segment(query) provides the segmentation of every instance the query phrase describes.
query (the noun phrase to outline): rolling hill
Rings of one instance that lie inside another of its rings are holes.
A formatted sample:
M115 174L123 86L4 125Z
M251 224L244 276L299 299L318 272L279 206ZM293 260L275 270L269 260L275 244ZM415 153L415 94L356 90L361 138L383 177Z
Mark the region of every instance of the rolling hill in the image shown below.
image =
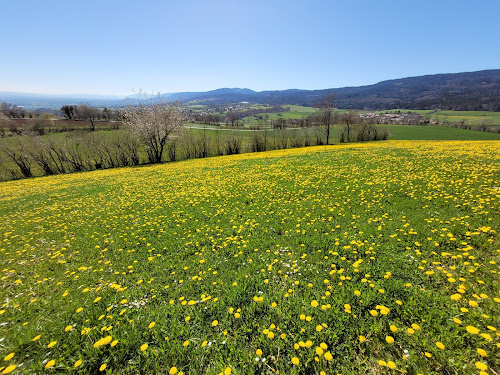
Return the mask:
M176 100L211 105L216 105L246 101L259 104L287 104L309 106L314 106L320 98L331 92L336 95L336 107L346 109L386 110L398 108L413 109L470 110L500 111L500 69L471 72L428 75L383 81L372 85L314 90L306 90L294 89L258 92L247 88L224 88L203 92L187 92L165 93L161 96L168 100ZM5 101L29 108L59 108L63 105L84 102L100 107L122 107L134 98L106 97L95 95L54 95L32 94L0 92L0 102Z

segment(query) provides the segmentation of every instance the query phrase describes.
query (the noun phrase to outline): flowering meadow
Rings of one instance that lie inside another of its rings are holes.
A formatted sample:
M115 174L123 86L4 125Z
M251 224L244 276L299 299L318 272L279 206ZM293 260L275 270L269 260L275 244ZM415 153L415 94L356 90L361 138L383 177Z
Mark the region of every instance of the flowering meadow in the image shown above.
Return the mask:
M500 183L500 143L496 141L391 141L385 142L315 147L201 159L152 166L106 170L0 183L0 298L0 373L41 373L298 374L495 374L500 373L500 243L498 238Z

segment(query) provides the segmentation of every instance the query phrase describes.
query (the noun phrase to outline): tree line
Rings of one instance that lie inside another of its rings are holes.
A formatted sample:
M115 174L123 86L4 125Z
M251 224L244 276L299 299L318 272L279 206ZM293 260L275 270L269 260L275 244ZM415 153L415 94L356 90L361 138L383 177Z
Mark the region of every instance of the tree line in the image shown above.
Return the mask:
M135 105L122 109L119 114L125 125L124 132L111 132L106 136L92 131L72 133L64 136L53 134L44 136L34 132L29 132L21 136L10 137L0 144L2 172L3 179L8 179L65 173L87 171L96 169L156 163L186 159L272 150L306 146L332 144L333 125L341 120L342 125L337 141L342 142L381 140L388 138L388 131L365 122L353 111L340 114L334 113L333 98L326 98L318 103L318 112L310 122L317 127L303 127L299 129L291 129L286 127L270 129L264 126L253 131L248 138L237 131L201 129L186 129L184 125L190 120L189 114L177 103L165 102L160 96L154 97L143 96Z

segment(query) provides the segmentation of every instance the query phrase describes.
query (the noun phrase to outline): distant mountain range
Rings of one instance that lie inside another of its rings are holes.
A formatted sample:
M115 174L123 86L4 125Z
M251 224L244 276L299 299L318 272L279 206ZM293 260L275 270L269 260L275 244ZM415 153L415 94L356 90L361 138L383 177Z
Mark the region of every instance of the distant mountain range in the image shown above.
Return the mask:
M380 110L400 108L413 109L436 109L500 111L500 69L461 73L439 74L405 78L383 81L373 85L316 90L304 90L296 89L258 92L247 88L224 88L203 92L184 92L161 94L166 100L192 102L209 105L218 105L239 102L248 102L262 104L291 104L313 106L326 94L334 92L336 99L335 104L338 108ZM0 101L8 101L20 105L33 108L39 107L58 108L65 104L75 104L86 101L95 106L119 107L125 105L128 99L113 97L58 95L60 96L34 94L0 93Z

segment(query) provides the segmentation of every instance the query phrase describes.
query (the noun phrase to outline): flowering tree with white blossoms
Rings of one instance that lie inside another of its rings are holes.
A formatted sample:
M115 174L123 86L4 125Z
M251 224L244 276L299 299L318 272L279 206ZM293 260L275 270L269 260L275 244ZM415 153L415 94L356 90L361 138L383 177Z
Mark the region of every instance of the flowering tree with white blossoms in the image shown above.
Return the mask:
M162 161L163 152L168 141L181 131L187 119L187 117L178 103L166 101L159 93L153 96L149 96L139 91L137 104L130 104L122 113L123 118L126 125L139 139L144 144L149 163L158 163Z

